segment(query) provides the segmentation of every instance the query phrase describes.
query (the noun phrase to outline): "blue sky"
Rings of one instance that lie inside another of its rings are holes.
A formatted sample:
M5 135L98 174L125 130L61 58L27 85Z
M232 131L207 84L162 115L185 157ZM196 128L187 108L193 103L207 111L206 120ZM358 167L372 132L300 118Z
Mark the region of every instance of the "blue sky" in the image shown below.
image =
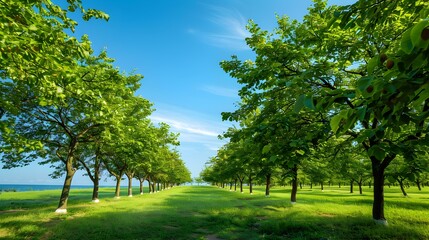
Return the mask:
M229 59L231 55L237 55L242 59L250 59L254 56L243 40L249 35L245 28L248 20L252 19L264 29L271 30L276 26L275 14L288 16L293 19L301 19L311 4L311 0L155 0L148 1L134 0L123 1L111 0L102 1L83 1L87 7L102 10L110 15L110 21L92 20L88 22L80 21L76 31L76 35L88 34L96 52L107 48L108 55L116 60L115 65L123 71L144 74L141 88L136 93L153 102L156 110L151 117L154 122L165 122L171 126L171 130L180 133L181 144L178 148L193 177L197 176L211 156L215 155L218 148L225 143L216 137L225 131L232 124L221 121L221 112L234 110L238 100L237 91L241 87L218 66L220 61ZM0 169L0 183L62 184L63 179L52 180L48 175L50 171L49 167L33 164L27 167L9 170ZM81 171L76 173L72 184L91 184L90 180ZM354 2L354 0L330 0L329 4L346 4ZM113 185L112 179L103 179L103 185Z

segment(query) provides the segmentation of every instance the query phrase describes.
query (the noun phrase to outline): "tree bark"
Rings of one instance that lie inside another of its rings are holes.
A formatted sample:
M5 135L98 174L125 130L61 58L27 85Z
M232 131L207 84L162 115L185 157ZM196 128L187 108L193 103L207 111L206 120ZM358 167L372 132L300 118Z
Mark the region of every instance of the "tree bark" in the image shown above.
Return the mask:
M291 199L291 203L296 203L296 199L298 184L298 168L296 164L295 164L292 169L292 182Z
M253 194L252 181L252 177L253 176L249 175L249 183L250 191L249 189L250 194Z
M234 181L234 190L236 193L237 183L237 177Z
M271 173L270 173L266 175L266 184L265 195L267 198L270 194L270 190L271 178Z
M92 198L92 202L99 202L99 180L97 179L95 183L94 181L93 191Z
M419 191L421 191L421 183L419 179L416 180L416 184L417 186Z
M126 173L126 175L128 179L128 197L132 197L132 184L133 174L131 173Z
M383 190L384 182L384 169L380 169L375 167L373 167L374 188L374 192L373 207L372 212L374 220L378 220L385 221L384 212L384 188Z
M407 194L404 188L403 180L399 178L397 180L400 186L400 188L402 192L403 196L405 196L406 198Z
M93 183L94 184L93 188L92 201L95 202L99 202L99 187L100 175L99 177L100 171L100 165L98 164L95 168Z
M147 183L148 181L149 193L152 193L151 184L150 180L150 176L146 179Z
M76 171L73 167L72 165L73 161L73 157L71 156L67 158L66 167L66 177L64 182L60 199L56 213L67 213L67 203L70 191L72 180L74 175Z
M373 218L377 224L388 225L384 215L384 173L386 168L390 163L397 155L387 155L383 161L379 161L373 156L370 157L372 163L373 183L374 198L372 212Z
M140 191L140 195L143 195L144 193L143 184L145 179L143 178L139 178L139 184L140 182L139 187Z
M324 191L324 186L323 182L324 181L320 182L321 186L321 191Z
M115 198L120 198L120 190L121 176L115 176L116 180L115 194Z
M363 193L362 185L363 181L361 178L357 183L358 183L359 188L359 192L361 196Z
M353 182L355 181L351 180L350 181L350 193L352 193L354 192L353 189L354 191L353 186Z

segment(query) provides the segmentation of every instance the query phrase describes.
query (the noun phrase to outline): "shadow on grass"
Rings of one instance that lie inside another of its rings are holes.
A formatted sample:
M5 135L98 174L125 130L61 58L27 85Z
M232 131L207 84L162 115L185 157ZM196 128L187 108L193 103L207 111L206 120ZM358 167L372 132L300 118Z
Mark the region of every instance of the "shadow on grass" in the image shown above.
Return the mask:
M38 224L31 221L22 222L13 220L8 222L6 227L28 226L36 231L28 231L18 232L16 238L71 239L205 239L209 236L215 236L220 239L426 239L426 235L413 231L410 225L384 227L375 225L369 215L349 216L323 214L317 215L302 211L287 202L288 199L278 197L266 198L262 195L245 196L241 194L217 189L210 187L191 187L174 190L165 197L161 194L155 197L163 200L149 205L121 206L119 200L115 206L109 205L109 209L85 213L87 206L73 206L73 213L69 215L52 217L50 221ZM150 198L140 198L145 201L149 202ZM100 204L97 208L104 207ZM341 206L347 207L347 204Z

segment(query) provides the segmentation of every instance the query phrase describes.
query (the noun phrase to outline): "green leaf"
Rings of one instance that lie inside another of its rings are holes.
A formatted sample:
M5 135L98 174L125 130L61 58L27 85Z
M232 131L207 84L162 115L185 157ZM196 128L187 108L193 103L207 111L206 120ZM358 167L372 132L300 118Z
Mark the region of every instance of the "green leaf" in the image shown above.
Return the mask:
M294 111L297 112L301 111L301 109L305 106L305 102L306 96L304 95L300 95L296 101L294 108Z
M340 121L342 120L343 116L339 114L338 114L331 118L330 125L331 129L334 133L337 132L337 131L339 127Z
M391 183L395 183L396 181L396 180L393 176L389 175L388 177L387 175L387 180Z
M362 92L366 92L368 86L370 86L372 82L373 78L374 77L368 76L364 76L366 77L361 77L357 82L357 88Z
M315 108L313 101L313 97L311 96L306 96L304 102L304 106L312 110L316 109Z
M357 112L357 116L358 120L363 121L365 117L366 113L366 107L362 107L360 108L359 108Z
M39 103L39 105L43 107L43 106L47 106L48 104L46 100L40 100Z
M378 64L380 61L380 57L378 56L374 56L376 57L371 58L368 63L367 66L367 70L369 75L373 75L372 74L375 68Z
M273 155L275 156L271 156L269 160L271 162L275 162L277 160L277 156Z
M378 160L381 161L385 158L386 154L386 151L384 149L377 145L375 145L368 149L368 154L370 157L373 156Z
M429 41L423 41L421 38L421 34L423 30L424 29L429 26L429 20L427 19L421 21L415 25L414 26L411 30L410 35L411 40L414 46L422 48L426 48L428 46L429 42Z
M297 151L296 149L296 153L302 156L306 153L304 152L306 151L299 149Z
M411 29L408 29L403 35L401 41L401 48L405 53L409 54L413 51L414 45L414 44L411 38Z
M266 154L266 153L270 152L272 145L270 144L268 144L264 146L262 150L262 154Z

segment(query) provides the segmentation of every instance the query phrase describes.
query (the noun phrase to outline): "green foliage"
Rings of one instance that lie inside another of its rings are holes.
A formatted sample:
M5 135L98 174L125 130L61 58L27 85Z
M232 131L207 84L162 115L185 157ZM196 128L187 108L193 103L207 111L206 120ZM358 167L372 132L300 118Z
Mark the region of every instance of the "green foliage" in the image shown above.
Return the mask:
M76 169L84 168L94 184L99 181L100 173L104 168L111 169L111 164L132 175L143 165L147 168L157 169L157 174L169 175L169 179L164 176L163 180L173 184L190 180L190 174L177 153L169 146L178 144L177 135L170 133L167 124L161 124L159 128L154 127L148 117L152 112L151 103L142 97L135 96L135 92L140 86L141 75L121 73L113 64L113 60L104 51L95 56L88 36L84 35L80 41L66 32L75 30L77 22L67 16L72 12L79 11L81 16L85 20L96 18L108 20L109 16L101 11L83 8L81 0L68 0L64 9L48 0L34 1L0 1L0 92L0 141L1 159L4 168L10 168L24 166L34 161L51 166L54 170L51 176L57 178L66 173L69 182L65 182L64 189L69 188ZM60 208L65 208L69 191L64 190L60 202Z
M224 119L240 121L243 141L256 141L262 144L262 151L253 146L255 153L261 156L260 163L269 162L263 159L270 159L286 170L298 164L320 181L327 178L325 168L332 167L325 163L339 154L340 149L332 154L322 146L330 144L352 145L361 144L371 163L374 178L382 178L385 170L397 156L408 156L411 162L418 162L417 158L422 155L421 147L427 145L429 100L428 79L429 33L429 3L425 1L377 1L361 0L346 6L328 6L326 1L315 1L301 22L291 20L286 16L277 18L278 27L271 33L263 30L251 20L248 26L251 35L246 42L256 55L255 59L242 61L236 56L221 62L221 67L243 86L239 93L241 103L235 112L223 114ZM384 220L382 191L373 206L380 213L373 218ZM383 188L382 180L375 182L377 189ZM339 141L328 141L335 136Z

